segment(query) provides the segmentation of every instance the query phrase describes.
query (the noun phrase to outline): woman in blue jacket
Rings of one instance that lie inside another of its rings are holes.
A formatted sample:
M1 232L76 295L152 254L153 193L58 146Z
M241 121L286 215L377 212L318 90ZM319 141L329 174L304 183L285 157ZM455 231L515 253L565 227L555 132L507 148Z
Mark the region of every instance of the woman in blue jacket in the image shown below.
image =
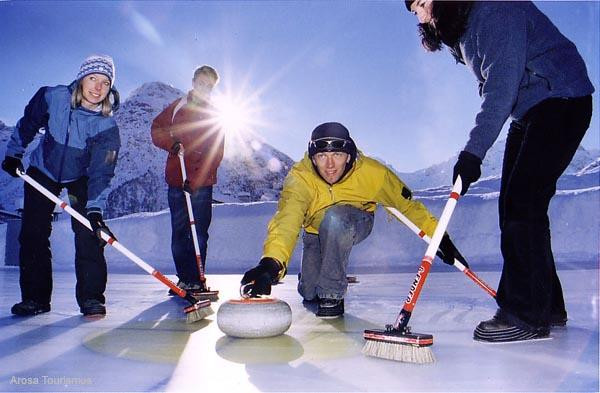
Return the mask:
M547 213L550 200L555 193L557 180L567 167L590 124L593 87L588 77L585 64L576 48L533 3L526 1L510 2L487 2L414 0L406 2L407 8L417 16L423 46L430 51L437 51L446 45L457 61L467 66L477 79L482 103L467 142L454 167L453 182L459 174L463 182L462 194L466 193L471 183L480 177L482 159L497 138L506 120L512 119L505 146L499 202L499 215L501 234L501 248L504 264L497 294L498 311L492 319L480 323L474 331L474 338L481 341L496 342L528 340L547 337L551 326L565 326L567 318L561 285L557 275L551 247L549 219Z
M105 55L92 55L85 59L74 82L67 86L41 87L25 108L23 117L19 120L8 144L2 168L12 176L17 177L17 171L23 171L22 160L26 147L31 143L38 132L42 133L38 146L32 151L27 174L57 196L66 187L71 206L90 220L94 233L72 218L72 227L75 237L76 298L82 315L102 315L106 314L104 293L107 279L107 268L103 253L104 242L100 239L100 231L110 232L103 221L103 213L120 146L119 130L111 112L118 107L118 92L113 88L115 72L112 58ZM25 184L19 259L20 263L20 284L22 301L12 307L11 312L16 315L34 315L50 311L52 283L51 250L50 246L51 222L54 203L30 186Z

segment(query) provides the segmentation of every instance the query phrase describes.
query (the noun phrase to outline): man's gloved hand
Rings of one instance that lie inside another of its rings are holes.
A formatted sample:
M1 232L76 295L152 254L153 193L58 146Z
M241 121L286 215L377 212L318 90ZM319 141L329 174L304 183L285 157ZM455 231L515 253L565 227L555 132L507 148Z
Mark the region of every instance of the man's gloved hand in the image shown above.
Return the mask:
M446 232L442 239L436 255L441 258L444 263L451 265L453 265L455 259L458 259L464 266L468 268L469 266L467 262L454 245L450 238Z
M172 145L172 146L170 150L173 155L178 155L181 150L183 146L181 142L177 141Z
M191 187L190 183L188 179L186 179L183 184L183 190L189 194L193 194L193 191Z
M241 281L241 285L250 284L244 288L244 293L252 297L256 297L260 295L269 295L271 292L271 286L276 283L281 269L281 264L273 258L267 257L261 259L261 260L257 266L247 271L244 275Z
M466 151L461 151L459 155L453 171L453 184L455 183L459 174L461 176L462 186L461 195L464 195L467 191L471 183L477 181L481 175L481 168L482 160L473 154Z
M87 217L90 222L90 224L95 235L99 239L101 248L106 245L106 241L102 239L101 232L104 232L116 240L116 238L110 230L103 220L102 215L99 211L90 211L87 213Z
M7 173L13 177L18 177L17 170L24 172L24 167L23 169L22 161L18 158L10 156L6 156L3 162L2 163L2 169L7 172Z

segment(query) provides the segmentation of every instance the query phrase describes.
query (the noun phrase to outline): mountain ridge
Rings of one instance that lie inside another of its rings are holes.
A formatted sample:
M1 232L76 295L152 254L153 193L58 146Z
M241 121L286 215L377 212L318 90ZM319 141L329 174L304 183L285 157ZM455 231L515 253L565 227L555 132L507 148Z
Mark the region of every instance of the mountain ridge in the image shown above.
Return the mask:
M152 144L150 133L151 122L163 109L176 99L184 95L183 91L161 82L156 81L144 83L130 94L115 114L115 119L119 125L122 145L108 200L106 217L117 217L131 213L160 211L168 207L166 196L167 186L164 180L164 169L167 153ZM259 135L244 134L239 138L226 138L225 156L218 171L218 179L213 191L215 200L223 202L245 202L277 200L287 173L293 164L292 159L263 140ZM454 164L457 158L458 152L447 160L413 172L395 172L418 195L425 196L443 193L449 188ZM579 189L599 186L599 177L600 157L596 150L588 151L580 145L573 160L559 181L558 189ZM470 187L470 194L496 193L499 189L504 145L504 140L499 140L491 148L483 161L481 179ZM19 180L10 177L2 171L0 175L0 185L3 191L0 195L0 209L14 210L20 207L23 187ZM4 156L6 145L14 128L0 121L0 154ZM38 137L28 147L24 160L26 166L29 152L38 144Z

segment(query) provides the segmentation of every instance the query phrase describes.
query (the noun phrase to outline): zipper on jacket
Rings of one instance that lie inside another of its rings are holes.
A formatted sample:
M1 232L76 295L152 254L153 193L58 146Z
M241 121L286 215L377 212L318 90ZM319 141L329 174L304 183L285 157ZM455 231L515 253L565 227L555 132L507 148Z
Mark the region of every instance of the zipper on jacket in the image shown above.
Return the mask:
M333 192L333 188L331 184L328 188L332 202L335 201Z

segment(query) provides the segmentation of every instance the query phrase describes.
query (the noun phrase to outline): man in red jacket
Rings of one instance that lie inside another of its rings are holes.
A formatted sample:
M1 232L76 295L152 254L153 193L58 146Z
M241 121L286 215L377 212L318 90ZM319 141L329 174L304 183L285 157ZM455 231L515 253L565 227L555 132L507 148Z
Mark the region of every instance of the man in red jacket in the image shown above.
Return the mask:
M219 78L215 68L204 65L196 69L192 82L193 87L186 96L176 100L167 107L154 119L151 129L151 134L154 145L169 152L166 164L165 177L168 184L168 200L171 214L172 236L172 253L179 281L178 285L184 289L193 292L200 292L207 289L200 280L184 193L184 189L190 193L193 212L202 262L205 266L207 252L208 230L212 215L212 199L213 187L217 179L217 169L223 157L224 149L224 135L218 124L215 110L210 101L211 93ZM184 185L178 154L183 149L187 180Z

